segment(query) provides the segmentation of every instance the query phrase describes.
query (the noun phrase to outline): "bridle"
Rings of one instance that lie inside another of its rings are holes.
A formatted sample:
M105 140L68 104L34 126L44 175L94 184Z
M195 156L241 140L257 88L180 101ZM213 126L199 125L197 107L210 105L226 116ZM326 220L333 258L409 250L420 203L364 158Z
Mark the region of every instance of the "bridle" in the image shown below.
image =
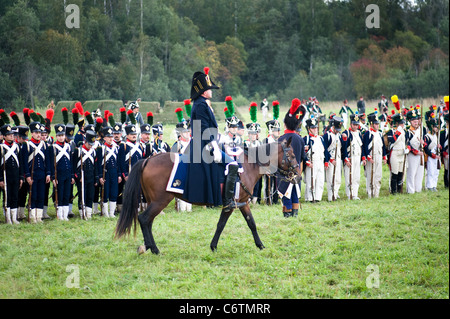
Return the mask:
M298 174L297 173L297 169L299 166L299 164L293 165L288 154L288 152L292 149L289 147L285 147L285 143L281 143L281 145L283 153L283 157L281 162L281 166L285 166L287 161L288 169L283 169L282 167L278 167L278 164L277 166L277 170L275 174L271 174L271 175L275 175L282 176L281 179L286 181L290 183L296 183L295 180Z

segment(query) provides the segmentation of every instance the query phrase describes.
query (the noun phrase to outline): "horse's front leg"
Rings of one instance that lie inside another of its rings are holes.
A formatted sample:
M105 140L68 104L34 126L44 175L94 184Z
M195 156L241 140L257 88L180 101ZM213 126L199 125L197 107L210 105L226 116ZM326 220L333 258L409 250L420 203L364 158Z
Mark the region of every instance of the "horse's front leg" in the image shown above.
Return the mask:
M224 212L224 210L222 210L215 234L211 242L210 247L213 252L217 250L217 246L219 238L229 218L233 211L232 209L230 212Z
M253 235L256 246L261 250L265 248L259 237L256 227L256 224L252 215L249 205L248 204L240 208L241 212L247 223L247 224L251 231Z

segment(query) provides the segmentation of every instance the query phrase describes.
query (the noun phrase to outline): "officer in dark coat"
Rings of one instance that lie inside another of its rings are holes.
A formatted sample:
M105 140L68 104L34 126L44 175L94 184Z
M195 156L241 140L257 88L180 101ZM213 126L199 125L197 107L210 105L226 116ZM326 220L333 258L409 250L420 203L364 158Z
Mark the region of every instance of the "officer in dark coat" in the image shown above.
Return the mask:
M193 103L191 115L192 139L190 146L190 151L189 156L190 162L187 170L186 187L182 198L189 202L217 206L223 204L224 211L227 212L234 208L245 205L245 203L235 203L234 197L235 187L239 167L237 162L223 152L218 145L218 126L212 109L209 100L212 96L212 89L220 89L212 81L209 76L209 68L205 68L203 72L197 72L193 75L191 91L191 99ZM224 166L227 166L228 173L224 189L224 201L222 201L221 186L223 182L223 176Z
M2 126L0 130L4 138L4 142L1 144L0 184L5 191L6 201L6 211L4 212L6 217L6 223L10 224L14 223L15 224L20 223L17 221L18 203L18 197L19 189L22 185L24 180L23 173L23 167L20 154L20 147L14 140L14 132L9 124Z

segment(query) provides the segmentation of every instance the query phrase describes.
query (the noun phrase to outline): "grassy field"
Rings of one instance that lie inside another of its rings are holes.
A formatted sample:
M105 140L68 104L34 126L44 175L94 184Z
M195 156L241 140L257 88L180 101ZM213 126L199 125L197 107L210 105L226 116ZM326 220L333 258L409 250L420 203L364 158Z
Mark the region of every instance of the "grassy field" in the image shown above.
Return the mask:
M117 219L106 219L96 215L89 221L82 221L77 217L67 222L56 221L53 206L48 213L53 219L37 224L6 225L0 215L0 298L90 298L287 298L291 299L310 298L393 298L430 298L449 299L449 191L443 187L442 170L437 193L424 192L416 194L391 196L388 191L388 168L384 166L381 198L368 200L363 186L359 190L360 201L345 200L343 184L338 202L303 203L298 218L283 219L280 206L253 205L252 209L261 239L267 249L260 251L254 244L252 235L240 213L231 216L219 242L217 252L211 252L209 246L219 218L219 210L197 207L190 213L176 213L172 202L156 220L153 229L156 242L162 254L156 256L149 253L138 256L135 249L144 242L139 228L136 236L118 241L112 238ZM167 127L166 138L173 141L172 127ZM365 184L365 176L361 173L361 185ZM328 195L325 188L323 199Z
M88 222L76 218L63 222L53 219L40 224L0 225L0 298L277 298L449 298L449 194L440 181L438 193L424 192L412 195L389 196L385 178L381 198L369 200L361 187L359 201L346 201L341 186L341 199L334 203L324 201L314 204L304 203L298 218L283 219L280 206L253 205L252 209L265 250L261 251L255 246L250 231L240 213L232 215L220 239L217 252L211 252L209 247L219 216L219 210L195 207L192 213L175 213L173 202L154 222L154 237L162 253L156 256L149 253L138 256L135 249L143 242L140 229L135 237L118 241L113 239L113 232L117 219L106 219L96 215ZM55 216L52 207L49 215Z

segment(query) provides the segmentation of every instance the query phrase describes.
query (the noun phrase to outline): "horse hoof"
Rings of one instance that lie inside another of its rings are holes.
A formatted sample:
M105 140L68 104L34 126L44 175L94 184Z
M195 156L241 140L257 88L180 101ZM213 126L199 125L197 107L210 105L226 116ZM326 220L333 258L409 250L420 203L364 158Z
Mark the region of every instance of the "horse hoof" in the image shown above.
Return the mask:
M217 250L217 246L210 246L212 252L216 252Z
M145 245L142 245L138 247L137 252L140 256L141 255L145 253L146 251Z
M262 244L257 247L261 250L265 249L265 246Z

